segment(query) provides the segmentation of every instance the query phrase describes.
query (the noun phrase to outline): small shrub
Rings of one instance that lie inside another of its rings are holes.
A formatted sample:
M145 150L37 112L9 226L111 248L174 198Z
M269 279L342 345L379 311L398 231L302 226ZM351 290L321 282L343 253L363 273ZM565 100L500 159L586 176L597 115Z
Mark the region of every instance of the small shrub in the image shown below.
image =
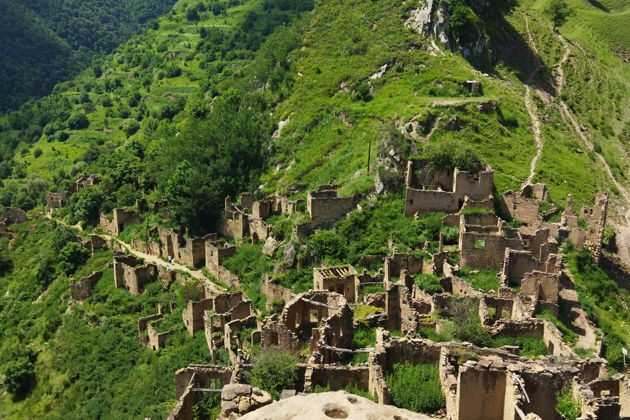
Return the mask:
M82 113L74 114L67 119L67 125L69 129L74 130L79 130L88 128L89 124L89 121L86 115Z
M556 396L557 403L556 407L556 411L564 416L565 420L576 420L581 413L581 408L578 401L573 398L572 392L570 388L562 392L557 393Z

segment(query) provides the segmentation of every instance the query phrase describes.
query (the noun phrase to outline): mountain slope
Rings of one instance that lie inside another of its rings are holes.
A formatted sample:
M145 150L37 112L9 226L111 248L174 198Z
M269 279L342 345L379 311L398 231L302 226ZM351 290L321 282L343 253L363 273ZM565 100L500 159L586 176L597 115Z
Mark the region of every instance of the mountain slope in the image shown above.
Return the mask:
M141 24L166 12L175 0L160 0L156 1L138 0L81 1L69 0L58 2L47 0L30 0L19 2L0 0L0 91L2 95L0 102L0 111L14 108L31 98L48 94L56 83L68 79L87 65L92 58L107 53L137 32Z

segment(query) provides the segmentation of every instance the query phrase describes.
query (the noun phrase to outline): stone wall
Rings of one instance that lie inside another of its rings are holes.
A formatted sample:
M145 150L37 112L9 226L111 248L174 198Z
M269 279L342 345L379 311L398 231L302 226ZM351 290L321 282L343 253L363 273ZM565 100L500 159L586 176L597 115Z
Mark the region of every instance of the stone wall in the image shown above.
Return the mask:
M206 267L209 271L212 266L220 266L223 259L231 256L235 254L236 250L236 246L229 244L225 241L213 239L208 239L205 243L205 257Z
M414 163L409 163L407 171L407 186L405 196L405 216L409 217L419 214L430 212L438 212L455 213L461 209L466 198L485 203L492 194L493 182L493 171L489 167L474 174L456 169L452 173L452 177L441 171L428 175L426 166L420 169L419 175ZM480 206L485 207L486 203ZM415 174L411 176L413 170Z
M93 288L96 283L103 276L103 271L96 271L91 274L78 280L72 279L70 282L71 294L72 298L76 301L82 301L86 299L92 295Z
M458 419L477 420L503 420L505 401L507 373L503 366L496 368L489 363L465 362L460 368L457 383L457 398L453 416Z
M401 270L406 270L410 275L422 273L425 263L423 259L419 256L411 254L402 254L396 253L391 256L385 258L384 265L384 279L385 283L392 282L394 277L401 277Z
M353 210L357 203L357 197L340 197L337 190L339 186L333 185L324 185L318 187L314 190L309 192L307 198L307 210L311 218L311 228L334 221Z
M134 295L139 295L143 293L145 285L157 279L157 269L155 265L149 264L143 264L143 261L133 256L127 255L116 255L114 258L114 279L116 288L124 288Z
M533 257L531 252L517 249L505 249L504 254L504 259L502 267L502 279L508 284L514 286L520 285L526 274L535 271L550 273L554 273L556 269L557 258L555 254L551 254L546 260L540 260Z
M505 252L507 248L518 250L522 248L521 240L517 237L512 238L502 234L497 234L479 233L462 231L460 234L459 244L460 252L460 265L464 267L470 267L479 269L500 270L504 262Z
M341 390L347 387L355 387L362 390L367 391L369 382L369 370L368 366L342 366L326 364L308 365L305 376L305 390L313 390L317 385L324 388L329 387L331 391Z
M358 298L358 289L359 283L356 270L351 266L340 266L336 267L328 267L314 268L313 277L313 290L326 290L332 292L336 292L344 296L348 302L355 303Z
M274 300L281 300L285 302L289 302L295 296L291 290L277 284L273 282L273 279L269 276L265 274L261 291L267 298L266 303L268 308L271 308L272 304Z

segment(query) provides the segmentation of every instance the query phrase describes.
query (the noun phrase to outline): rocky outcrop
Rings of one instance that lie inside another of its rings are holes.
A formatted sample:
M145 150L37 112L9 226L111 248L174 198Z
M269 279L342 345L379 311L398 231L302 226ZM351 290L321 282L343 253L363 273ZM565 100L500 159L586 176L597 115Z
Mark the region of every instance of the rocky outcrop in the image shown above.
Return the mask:
M282 400L249 413L242 417L243 420L260 420L264 419L283 420L295 419L306 420L318 420L332 418L341 418L350 420L383 419L427 420L432 418L425 415L386 405L380 405L366 398L361 397L342 391L299 395Z
M273 399L269 393L258 388L243 384L230 384L223 387L221 395L221 412L217 420L224 420L237 418L243 415L261 408L272 403Z

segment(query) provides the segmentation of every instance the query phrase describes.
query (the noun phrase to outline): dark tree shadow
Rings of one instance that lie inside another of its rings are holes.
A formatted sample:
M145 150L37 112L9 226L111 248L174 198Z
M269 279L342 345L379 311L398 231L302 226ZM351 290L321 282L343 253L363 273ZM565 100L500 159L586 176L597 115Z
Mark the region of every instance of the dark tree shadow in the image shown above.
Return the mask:
M611 12L610 11L610 9L597 0L588 0L589 3L593 6L607 13Z
M491 75L498 76L497 68L503 66L514 72L520 81L543 89L549 92L553 91L551 71L536 52L531 48L525 35L518 32L505 18L505 14L513 10L514 4L507 1L503 7L478 15L484 21L490 47L488 52L480 55L467 58L470 64L478 70ZM531 77L537 67L538 71Z

